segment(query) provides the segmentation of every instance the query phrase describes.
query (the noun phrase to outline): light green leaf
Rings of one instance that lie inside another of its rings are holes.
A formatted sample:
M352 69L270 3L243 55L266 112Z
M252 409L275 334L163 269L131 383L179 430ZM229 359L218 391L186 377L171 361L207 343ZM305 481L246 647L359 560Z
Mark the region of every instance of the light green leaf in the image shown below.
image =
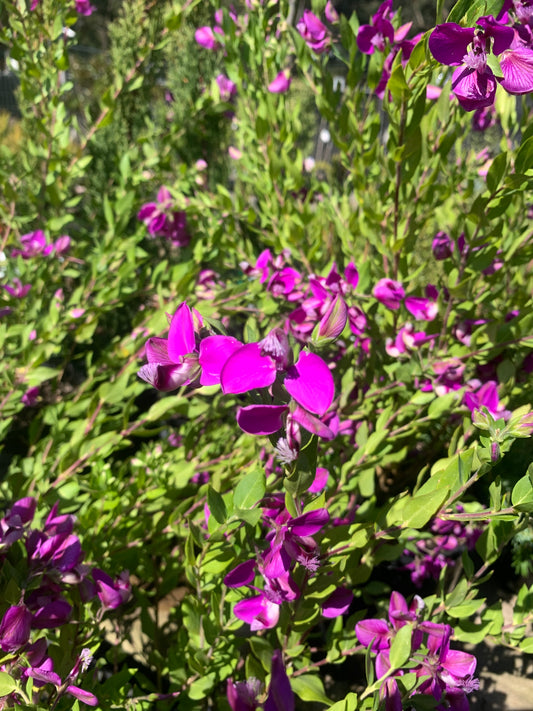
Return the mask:
M326 696L321 679L317 675L308 674L291 678L290 682L293 690L299 697L302 701L317 702L330 706L331 706L331 702Z
M242 509L251 509L264 495L266 486L265 479L265 475L264 471L260 469L256 469L245 476L236 486L234 494L234 503L237 508Z

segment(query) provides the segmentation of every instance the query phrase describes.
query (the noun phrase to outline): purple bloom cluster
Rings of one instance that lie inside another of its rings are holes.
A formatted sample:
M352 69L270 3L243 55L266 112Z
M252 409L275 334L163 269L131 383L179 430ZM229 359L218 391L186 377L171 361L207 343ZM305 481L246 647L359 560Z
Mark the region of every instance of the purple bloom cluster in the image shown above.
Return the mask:
M63 255L70 249L71 239L67 234L60 237L54 242L47 242L45 233L41 230L37 230L26 234L20 238L21 248L12 250L11 256L15 257L19 255L24 259L30 259L33 257L54 255L59 256Z
M142 206L137 215L138 219L144 222L148 229L148 233L153 237L162 237L170 241L178 247L184 247L188 245L190 240L190 235L187 229L186 216L186 212L174 209L174 201L170 193L167 188L163 186L158 192L156 202L147 203Z
M412 582L419 588L425 580L438 580L442 570L446 567L453 567L463 550L473 550L476 542L482 532L483 523L475 525L454 521L435 518L432 523L430 530L431 534L428 538L417 540L415 544L415 550L405 550L403 554L411 560L403 567L410 572ZM459 505L456 510L459 514L464 511L463 507Z
M272 496L265 504L263 511L263 522L267 531L266 538L268 547L257 555L257 559L252 559L239 564L224 577L224 584L231 588L247 587L258 592L255 596L241 600L234 607L235 616L249 624L252 631L272 628L278 623L280 607L284 602L291 602L301 597L301 591L294 579L292 573L297 563L306 570L306 580L313 576L320 566L320 552L318 544L313 537L331 520L326 509L317 509L293 518L285 509L283 496ZM343 614L348 608L353 598L351 591L340 588L323 605L323 616L331 618ZM258 588L254 582L258 571L263 579L263 588Z
M469 706L466 694L479 687L479 683L473 676L476 666L476 659L472 654L450 649L450 640L454 630L448 625L422 620L423 602L417 595L409 606L403 596L397 592L393 592L390 599L388 621L381 619L366 619L356 624L355 630L359 642L376 654L375 665L377 679L388 675L381 686L380 695L385 702L385 711L401 711L403 707L401 694L397 679L405 673L402 668L391 671L390 652L392 642L400 629L408 624L412 626L411 649L410 659L406 664L408 671L416 674L420 682L411 695L416 694L431 695L438 702L435 708L439 711L468 711Z
M321 420L332 404L334 396L334 381L328 366L318 355L305 351L301 352L296 362L286 334L280 329L273 329L261 342L245 344L230 336L202 334L203 322L201 315L183 302L171 318L168 339L150 338L146 345L147 364L139 370L138 375L159 390L168 392L197 381L199 385L220 385L224 394L237 394L268 389L270 401L274 398L270 389L277 383L289 396L290 402L258 404L237 408L237 422L243 431L256 435L272 434L281 429L285 418L293 423L293 430L300 426L326 439L332 439L335 433Z
M498 83L510 94L525 94L533 91L533 49L530 4L526 2L526 10L521 2L507 2L505 7L516 12L516 23L509 27L510 17L509 12L503 11L496 20L492 15L479 17L474 28L464 28L452 22L438 25L429 37L429 48L435 59L442 64L456 67L452 77L452 90L462 107L469 112L494 105L496 90ZM496 76L489 65L489 57L491 53L498 58L502 76Z
M33 630L51 630L67 624L73 616L72 591L78 590L74 596L86 604L96 598L100 603L95 619L100 619L106 610L117 609L131 597L131 589L126 572L114 580L98 568L92 568L83 562L84 554L78 537L73 533L75 518L71 515L59 515L57 502L52 508L41 528L30 528L38 503L31 496L16 501L0 521L0 561L5 561L13 546L23 544L16 552L18 563L23 549L26 556L27 579L22 589L19 602L6 608L0 623L0 648L13 656L0 667L16 679L33 678L37 696L42 686L51 684L59 695L67 693L93 707L99 703L94 695L74 685L80 671L84 671L90 660L89 650L82 650L66 679L62 680L54 670L54 662L48 654L48 641L45 636L31 640ZM17 694L13 691L12 702L17 703Z
M393 64L397 55L401 52L402 56L402 66L405 66L410 57L413 49L421 37L420 34L411 39L407 39L407 35L412 25L411 21L395 29L392 22L396 13L392 9L392 0L385 0L372 17L370 24L361 25L357 37L357 44L360 51L369 55L376 51L383 52L389 49L383 68L380 80L375 90L376 95L380 98L384 97L387 83L390 77Z

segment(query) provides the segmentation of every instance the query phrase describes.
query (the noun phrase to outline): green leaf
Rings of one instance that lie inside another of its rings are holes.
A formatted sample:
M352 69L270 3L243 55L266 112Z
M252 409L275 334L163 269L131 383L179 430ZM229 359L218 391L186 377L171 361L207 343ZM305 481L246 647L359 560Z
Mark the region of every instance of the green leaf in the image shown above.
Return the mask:
M405 78L403 67L399 64L392 72L387 84L387 88L395 99L400 100L404 99L410 94L410 90Z
M217 522L221 524L225 522L227 517L227 512L225 503L220 493L215 490L209 485L207 493L207 503L211 513Z
M236 486L234 494L234 505L240 509L251 509L264 495L266 486L265 479L265 475L264 471L260 469L256 469L245 476Z
M512 491L511 500L513 507L518 511L525 512L529 512L533 511L533 489L529 475L525 474L515 485Z
M356 711L358 704L358 699L356 693L351 692L342 700L337 702L330 707L330 711Z
M519 174L524 173L529 169L533 169L533 136L525 141L520 147L515 158L515 172Z
M392 669L399 669L406 663L409 658L411 651L412 625L406 624L398 630L392 642L390 649L390 663Z
M0 671L0 697L4 697L11 693L17 689L17 684L13 678L6 672Z
M476 599L467 601L460 604L454 607L450 608L446 608L447 614L452 617L460 619L464 618L468 618L472 616L482 605L485 601L485 597L481 599Z
M519 645L520 649L526 653L530 653L533 654L533 638L530 637L521 641Z
M293 690L299 697L303 701L324 703L327 707L331 706L331 702L325 694L324 688L321 680L317 675L307 674L291 678L290 682Z
M448 497L449 493L449 487L436 490L428 494L420 495L416 495L407 501L400 514L403 525L402 527L419 529L424 527L433 517L441 507Z
M507 167L507 152L502 152L494 159L489 169L486 177L487 187L491 193L495 193L497 190L505 175ZM531 157L533 160L533 152Z
M501 9L502 4L501 0L459 0L452 9L447 19L448 22L453 22L467 26L472 26L480 17L488 15L497 15Z

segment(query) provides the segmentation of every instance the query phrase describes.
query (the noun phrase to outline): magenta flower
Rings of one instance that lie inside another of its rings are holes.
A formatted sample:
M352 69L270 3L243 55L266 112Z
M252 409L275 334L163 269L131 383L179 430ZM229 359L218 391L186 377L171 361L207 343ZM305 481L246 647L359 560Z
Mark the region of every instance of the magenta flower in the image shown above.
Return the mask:
M0 624L0 648L5 652L13 652L19 649L28 642L31 630L32 615L25 605L10 606L4 615Z
M276 625L279 619L280 606L267 598L264 593L261 593L255 597L244 599L236 604L233 611L236 617L249 624L252 631L272 628Z
M516 41L514 30L498 22L491 16L484 16L477 21L478 28L463 28L454 23L445 23L437 26L429 38L429 48L436 60L443 64L458 67L452 77L452 90L465 110L472 111L493 105L498 81L506 91L512 94L524 94L533 90L533 51ZM496 55L500 57L500 67L504 78L497 78L488 64L488 54L491 50Z
M223 74L218 74L215 80L218 87L219 91L220 100L224 102L229 102L236 95L237 91L237 85L228 77Z
M303 14L302 18L297 23L296 28L309 47L318 54L321 54L328 50L331 43L331 37L326 27L314 13L306 9Z
M75 8L78 13L85 16L90 16L96 9L96 7L92 5L88 0L75 0Z
M28 407L32 407L36 405L40 392L39 386L34 386L29 388L28 388L21 398L23 404Z
M445 231L438 231L435 236L432 243L432 249L434 258L440 261L451 257L455 245L453 240Z
M144 222L148 229L149 234L154 237L161 236L171 241L178 246L182 247L187 246L190 240L190 235L187 229L186 218L186 213L183 211L177 211L173 209L174 203L171 195L167 188L163 186L158 192L157 197L157 202L147 203L141 207L137 215L138 219Z
M98 700L96 696L90 692L73 685L68 685L65 692L82 702L88 705L93 707L98 705Z
M416 320L424 320L429 321L434 320L438 312L438 305L433 299L422 297L416 297L410 296L405 299L405 308L413 315Z
M335 24L339 22L339 15L333 4L331 0L328 0L325 7L324 13L327 20L329 22L332 24Z
M466 694L475 689L479 688L479 682L473 677L476 667L476 660L474 656L465 652L450 649L449 642L453 629L448 625L439 625L444 628L439 634L428 634L428 654L419 666L414 670L418 677L430 677L417 688L417 693L433 695L439 702L444 695L449 707L453 711L466 711L469 707Z
M270 83L267 88L270 93L283 93L287 92L290 87L291 81L290 70L286 69L279 72L274 79Z
M394 29L390 20L393 16L392 7L393 0L386 0L380 6L371 19L371 24L363 25L359 28L357 39L357 45L360 51L366 54L373 54L376 49L383 52L387 42L392 43L394 39Z
M320 416L324 415L332 403L334 395L334 382L330 370L324 361L315 354L302 351L296 363L292 364L293 356L286 334L280 329L274 329L261 342L248 344L236 349L225 362L221 371L220 380L223 392L237 394L272 386L279 375L286 390L296 403L309 412ZM284 405L252 405L253 410L244 407L239 411L238 422L244 431L257 434L258 421L264 416L266 423L261 432L271 434L280 429L281 417L289 408ZM251 419L248 426L248 415Z
M146 344L146 352L148 363L138 371L138 376L160 391L171 391L190 383L200 375L200 385L220 384L220 374L222 367L229 356L242 345L237 339L220 335L208 336L197 343L198 332L203 324L200 314L183 302L178 308L171 320L168 339L156 337L150 338Z
M16 298L22 298L26 296L31 289L31 284L23 285L18 277L15 277L13 280L12 285L3 285L4 290L8 292L12 296Z
M232 711L254 711L259 705L258 696L263 692L263 684L257 679L251 676L247 681L234 683L232 679L228 679L227 684L226 694L228 702Z
M215 34L223 35L222 29L219 27L215 27L214 30L208 26L203 26L196 30L195 37L196 42L201 46L207 49L214 50L219 49L220 44Z
M388 278L383 278L376 284L373 290L373 294L377 300L384 304L388 308L394 310L398 310L405 295L405 292L401 283Z
M12 255L13 256L21 255L24 259L29 259L38 255L47 256L52 253L55 245L47 243L45 234L42 230L38 230L21 236L20 241L22 246L21 250L17 249L13 250Z
M264 711L294 711L295 707L295 698L285 668L283 661L283 656L281 650L275 650L272 656L271 679L268 691L268 695L263 707Z

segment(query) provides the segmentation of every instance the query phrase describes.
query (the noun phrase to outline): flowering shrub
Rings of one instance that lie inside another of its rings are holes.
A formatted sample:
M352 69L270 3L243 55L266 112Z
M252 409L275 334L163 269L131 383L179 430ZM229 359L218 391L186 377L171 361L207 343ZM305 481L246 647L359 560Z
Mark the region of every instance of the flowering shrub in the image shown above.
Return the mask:
M340 710L465 709L484 692L484 670L477 665L475 646L484 640L532 653L529 566L533 488L530 447L533 428L531 161L533 155L531 14L528 2L461 0L422 28L401 19L402 8L387 0L363 23L326 0L301 9L291 0L247 0L242 4L133 1L102 21L102 4L54 0L25 4L6 0L0 34L18 83L19 141L13 146L0 133L0 192L1 492L6 513L1 520L0 705L59 709L84 704L109 708L184 708L291 711L311 702ZM79 54L107 21L110 62L81 61ZM494 578L504 575L510 613L505 619Z

